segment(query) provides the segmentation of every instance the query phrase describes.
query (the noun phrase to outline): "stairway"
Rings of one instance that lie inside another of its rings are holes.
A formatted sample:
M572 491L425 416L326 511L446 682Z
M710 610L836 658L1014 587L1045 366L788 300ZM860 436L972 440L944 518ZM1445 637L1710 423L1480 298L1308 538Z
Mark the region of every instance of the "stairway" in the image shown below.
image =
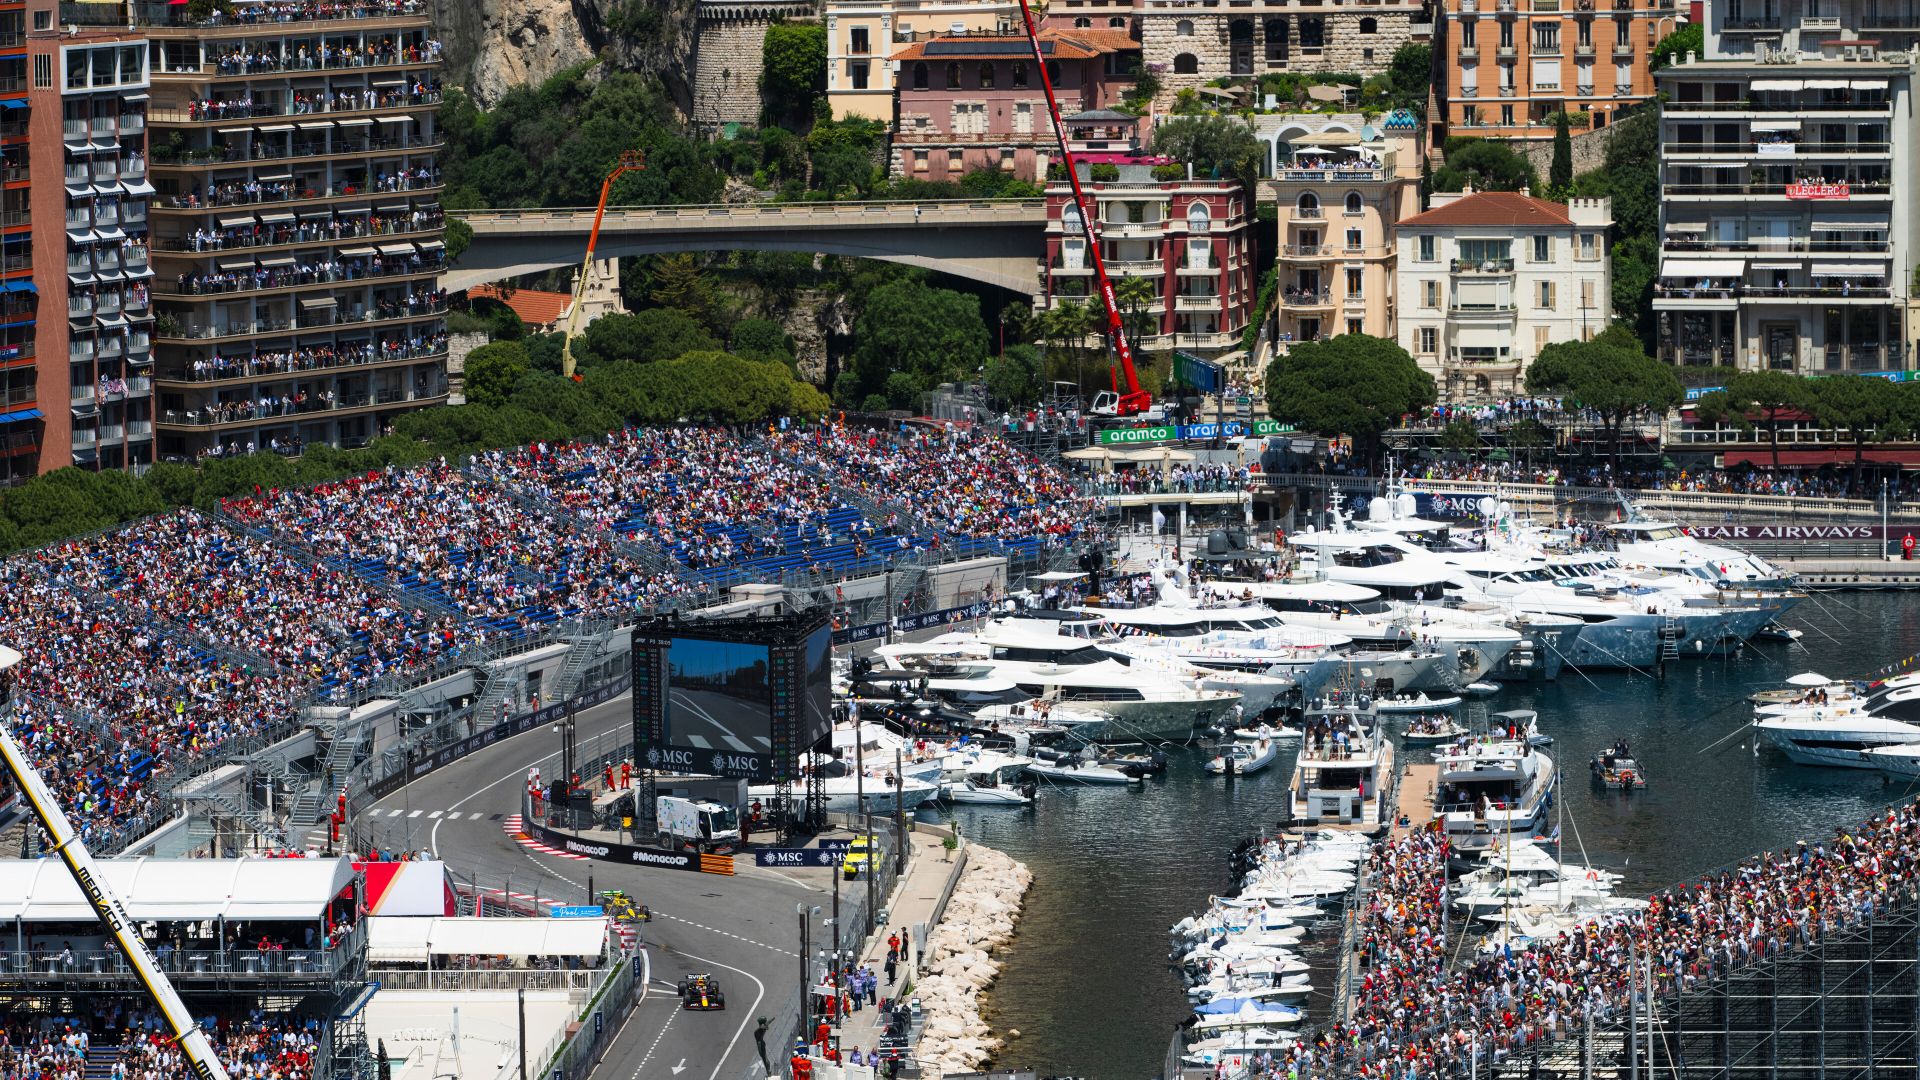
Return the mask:
M105 1045L95 1042L89 1044L84 1073L84 1080L110 1080L114 1064L121 1053L119 1044Z
M566 701L576 692L582 679L602 653L604 640L601 634L584 634L571 638L570 647L561 667L547 689L548 700L555 703Z

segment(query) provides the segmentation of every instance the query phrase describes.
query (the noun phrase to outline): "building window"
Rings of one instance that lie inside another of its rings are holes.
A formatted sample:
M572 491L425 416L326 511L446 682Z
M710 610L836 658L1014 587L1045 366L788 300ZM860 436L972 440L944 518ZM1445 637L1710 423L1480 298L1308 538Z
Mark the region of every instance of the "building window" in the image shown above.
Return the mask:
M40 10L33 13L33 26L36 31L45 31L51 29L52 12L48 10Z
M1436 238L1431 235L1420 235L1418 239L1418 260L1425 262L1435 261L1437 257L1436 250Z
M1433 355L1437 350L1437 330L1432 327L1421 327L1418 333L1418 351L1424 355Z
M856 90L866 90L869 86L869 61L852 61L850 65L850 76L852 88Z
M1320 216L1320 208L1317 196L1311 192L1304 192L1298 197L1297 206L1298 216L1309 218L1316 218Z
M1501 105L1501 126L1510 127L1514 125L1514 107L1511 105Z
M1554 283L1550 281L1542 281L1537 283L1538 302L1537 307L1544 309L1550 309L1554 308L1555 294Z
M1359 252L1363 249L1362 230L1358 229L1347 229L1345 235L1345 247L1348 252Z
M1345 273L1346 293L1349 298L1358 298L1364 295L1364 271L1357 268L1348 268Z
M1085 17L1077 17L1074 22L1075 29L1087 29L1092 27L1092 22L1091 18Z
M1359 334L1363 332L1363 325L1361 320L1356 318L1349 318L1346 322L1346 333L1351 334Z
M1365 17L1359 20L1359 33L1363 35L1370 35L1377 34L1377 20L1371 17Z
M1539 23L1534 25L1534 51L1541 53L1557 53L1559 49L1559 25L1555 23Z
M1179 20L1176 24L1176 37L1190 37L1194 36L1194 23L1190 20Z
M1067 83L1062 79L1062 69L1058 61L1047 61L1045 68L1047 78L1056 89L1066 87Z
M1436 310L1439 306L1439 283L1435 280L1423 280L1422 285L1422 307Z
M1551 237L1546 235L1537 235L1532 238L1532 261L1544 263L1551 261Z
M856 27L851 30L850 37L850 52L859 55L867 54L871 51L869 29L865 27Z
M1120 16L1109 17L1108 27L1114 29L1126 29L1128 25L1128 21L1126 17Z
M957 63L948 63L946 70L946 89L961 89L961 66Z
M1345 197L1345 213L1352 215L1358 215L1363 213L1363 200L1359 192L1349 192Z
M929 167L930 152L924 149L914 150L914 171L922 173L928 171Z
M1176 74L1189 75L1198 74L1198 60L1196 55L1191 53L1182 53L1175 56L1173 63L1173 69Z
M1597 239L1595 234L1589 233L1584 233L1579 235L1579 257L1583 260L1590 261L1597 258Z
M1301 18L1300 23L1300 43L1303 48L1312 49L1322 48L1324 44L1324 21L1319 18Z
M1204 202L1194 201L1189 204L1187 210L1187 217L1190 230L1197 232L1203 232L1209 230L1211 218L1209 208Z
M1011 66L1010 80L1012 88L1026 88L1028 84L1028 70L1024 61L1016 61Z
M1002 171L1011 172L1016 168L1015 148L1007 147L1000 150L1000 167Z
M42 54L34 56L34 85L38 88L48 88L52 87L51 59L49 55Z
M1630 46L1631 42L1630 34L1631 20L1627 18L1616 19L1616 36L1615 43L1619 46Z
M913 90L927 90L929 83L929 75L927 63L917 62L913 65L912 78Z
M1580 305L1582 311L1591 310L1594 306L1594 281L1590 279L1583 279L1580 283Z
M1535 326L1534 331L1533 349L1536 356L1550 344L1550 329L1545 326Z
M990 62L984 62L979 65L978 75L979 79L978 85L980 89L993 89L995 85L995 65Z

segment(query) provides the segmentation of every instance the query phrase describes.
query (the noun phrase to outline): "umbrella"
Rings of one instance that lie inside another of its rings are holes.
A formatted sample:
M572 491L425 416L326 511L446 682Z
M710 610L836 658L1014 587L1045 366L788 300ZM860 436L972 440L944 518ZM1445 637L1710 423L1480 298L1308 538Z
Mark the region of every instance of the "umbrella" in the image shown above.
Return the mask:
M1834 681L1823 675L1813 672L1805 672L1792 676L1786 680L1787 684L1795 686L1809 687L1829 685Z
M1505 448L1496 448L1486 455L1488 461L1501 461L1503 462L1511 460L1511 455Z
M1193 453L1178 449L1168 448L1158 452L1163 460L1169 462L1191 462L1197 459Z
M1111 459L1115 452L1101 446L1087 446L1065 452L1061 456L1070 460L1083 461L1105 461Z
M1337 102L1344 99L1344 90L1338 86L1316 85L1307 88L1307 92L1310 99L1322 102Z

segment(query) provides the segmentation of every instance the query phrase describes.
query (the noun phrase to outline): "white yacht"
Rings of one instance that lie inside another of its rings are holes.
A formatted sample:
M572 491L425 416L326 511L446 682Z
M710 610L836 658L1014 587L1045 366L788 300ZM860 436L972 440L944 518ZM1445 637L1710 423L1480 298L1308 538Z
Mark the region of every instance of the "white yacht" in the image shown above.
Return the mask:
M1352 707L1310 708L1306 720L1308 734L1303 738L1289 785L1289 810L1295 824L1345 825L1371 829L1389 825L1393 808L1390 795L1394 773L1394 745L1379 730L1376 718L1368 711Z
M1005 754L975 746L948 748L941 760L943 799L949 803L979 805L1020 806L1031 805L1034 793L1030 781L1022 782L1022 776L1035 759L1026 756Z
M1196 688L1172 674L1146 665L1129 665L1087 639L1061 634L1057 626L1041 625L1036 620L1010 619L992 621L976 633L950 633L919 644L894 643L876 650L891 666L940 672L954 666L984 668L1013 682L1020 691L1043 702L1094 709L1107 715L1110 737L1159 741L1187 741L1198 730L1228 717L1243 695L1232 691Z
M1262 738L1253 740L1235 741L1222 747L1218 753L1203 766L1207 772L1217 775L1247 776L1262 771L1272 764L1277 756L1277 745L1273 740Z
M825 775L822 780L826 809L832 812L890 814L897 808L908 812L939 795L938 785L909 777L897 777L890 783L883 777L857 777L845 772ZM770 802L782 794L793 795L796 788L804 790L806 782L804 778L785 788L774 785L755 785L748 788L750 798Z
M1701 577L1725 589L1790 589L1797 583L1794 575L1761 558L1733 548L1701 541L1679 523L1634 517L1627 520L1602 524L1602 531L1613 541L1615 549L1624 560L1674 573Z
M1794 762L1801 764L1861 768L1882 768L1884 762L1896 759L1875 757L1872 752L1882 748L1920 743L1920 725L1857 708L1799 705L1762 707L1757 712L1753 728Z
M1378 590L1331 581L1287 582L1215 581L1205 586L1217 595L1234 598L1253 597L1276 615L1284 626L1330 636L1337 635L1353 644L1341 657L1343 666L1331 681L1345 685L1388 686L1392 691L1452 686L1441 665L1449 659L1440 642L1417 642L1396 619ZM1320 686L1303 686L1303 693L1313 694L1326 685L1324 680Z
M1454 852L1470 854L1529 837L1541 826L1552 803L1556 774L1553 760L1523 739L1489 736L1438 750L1435 755L1439 769L1434 792L1434 817L1443 823Z

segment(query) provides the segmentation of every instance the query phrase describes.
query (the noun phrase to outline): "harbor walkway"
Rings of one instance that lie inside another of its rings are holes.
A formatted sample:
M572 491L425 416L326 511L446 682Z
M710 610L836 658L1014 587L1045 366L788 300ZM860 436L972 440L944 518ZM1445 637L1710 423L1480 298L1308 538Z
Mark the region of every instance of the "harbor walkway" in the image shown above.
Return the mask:
M1399 785L1398 808L1390 835L1395 839L1427 827L1433 819L1433 798L1439 773L1439 765L1430 761L1404 765Z
M946 903L967 863L965 844L950 852L945 848L946 832L920 827L909 833L911 856L884 909L888 918L859 945L855 965L866 965L879 979L876 997L881 1004L897 1000L918 978L922 950L944 911ZM857 1046L864 1056L878 1047L886 1025L887 1011L869 1006L847 1016L838 1028L843 1057ZM898 931L903 953L891 982L886 977L888 938Z

